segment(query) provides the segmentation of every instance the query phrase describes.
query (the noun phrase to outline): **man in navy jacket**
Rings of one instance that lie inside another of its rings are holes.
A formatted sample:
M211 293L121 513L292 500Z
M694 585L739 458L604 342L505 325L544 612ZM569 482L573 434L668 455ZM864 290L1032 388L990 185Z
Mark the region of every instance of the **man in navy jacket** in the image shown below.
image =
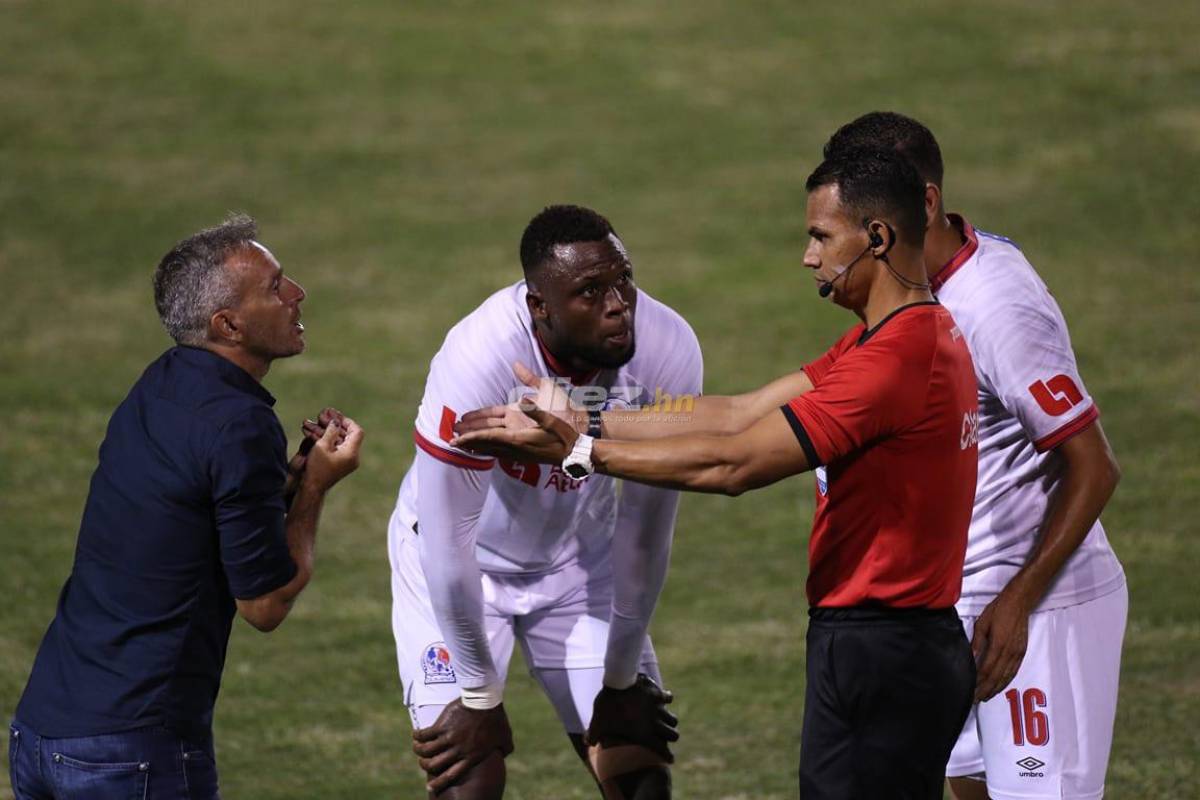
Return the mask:
M156 308L176 344L147 368L110 419L83 514L74 562L11 726L11 783L20 798L211 798L219 796L212 740L212 717L235 610L262 632L278 627L311 577L317 524L326 491L356 468L363 432L355 422L330 408L306 426L306 442L289 464L284 432L272 408L274 399L261 383L273 360L299 354L305 346L299 308L306 294L259 242L252 219L238 215L177 244L160 262L154 278Z

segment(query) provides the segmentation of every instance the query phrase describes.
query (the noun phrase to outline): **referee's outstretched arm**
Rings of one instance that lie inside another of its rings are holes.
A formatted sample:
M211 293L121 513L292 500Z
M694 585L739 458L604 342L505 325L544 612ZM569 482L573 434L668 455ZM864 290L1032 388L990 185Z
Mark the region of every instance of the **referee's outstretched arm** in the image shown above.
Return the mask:
M594 440L590 459L596 472L665 488L736 496L748 490L762 487L817 466L797 437L793 425L781 409L768 414L740 433L721 436L690 434L643 441ZM453 445L496 456L556 463L571 452L580 436L569 423L530 404L521 410L537 423L537 428L492 428L463 434L452 440Z
M594 443L592 460L597 472L665 488L736 496L813 468L790 423L781 410L767 414L741 433L726 436L684 435L649 441L620 441L598 440Z

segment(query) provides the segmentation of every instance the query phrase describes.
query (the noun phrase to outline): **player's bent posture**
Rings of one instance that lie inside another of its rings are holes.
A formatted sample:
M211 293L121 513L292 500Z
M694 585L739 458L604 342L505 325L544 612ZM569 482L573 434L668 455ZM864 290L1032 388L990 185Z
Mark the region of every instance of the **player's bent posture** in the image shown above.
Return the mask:
M551 206L530 221L519 246L525 279L496 293L451 329L431 365L416 423L416 460L404 479L389 527L394 632L404 697L415 727L415 749L434 796L461 798L499 797L505 784L504 756L514 748L502 700L508 662L517 642L580 756L586 758L607 799L670 797L669 741L677 738L659 675L647 628L665 578L679 494L629 483L618 496L614 479L476 456L451 445L454 423L463 411L512 400L523 388L511 374L514 361L535 365L540 374L575 384L576 397L598 409L634 405L662 394L694 398L702 390L702 357L696 336L683 318L636 287L625 247L602 215L576 206ZM598 746L588 757L583 733Z
M972 432L977 410L974 375L965 341L950 314L933 299L923 276L922 250L925 227L922 180L908 161L891 151L865 151L825 160L807 180L809 244L804 259L827 295L862 319L826 353L799 371L743 396L700 398L686 422L655 413L602 415L602 438L581 434L583 419L564 411L573 424L536 407L527 412L539 425L530 428L513 408L486 408L463 419L458 443L478 451L558 463L569 471L602 473L664 487L735 495L810 469L817 471L818 497L810 549L807 679L800 771L801 795L806 798L940 798L944 764L969 710L975 675L968 641L952 606L958 597L976 474L977 448Z
M1098 419L1098 410L1080 378L1063 314L1021 251L1010 240L974 229L963 217L945 212L941 194L943 167L939 146L927 127L899 114L874 112L845 125L827 142L825 155L864 145L895 148L912 160L926 184L926 266L939 301L954 314L972 352L979 392L979 476L958 611L972 638L979 663L977 700L947 767L953 793L961 800L1027 798L1101 798L1116 710L1120 656L1128 603L1125 578L1098 518L1119 480L1119 470Z

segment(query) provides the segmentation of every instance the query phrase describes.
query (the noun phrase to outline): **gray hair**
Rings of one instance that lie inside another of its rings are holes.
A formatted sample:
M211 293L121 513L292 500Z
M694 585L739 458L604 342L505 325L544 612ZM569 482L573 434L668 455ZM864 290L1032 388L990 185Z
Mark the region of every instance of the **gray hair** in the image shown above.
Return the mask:
M203 230L181 241L162 258L155 272L153 281L155 305L161 320L169 335L180 345L201 346L207 339L209 322L213 314L222 309L232 307L237 301L237 288L232 277L223 265L231 253L252 243L257 236L257 225L251 217L240 213L231 215L219 226Z

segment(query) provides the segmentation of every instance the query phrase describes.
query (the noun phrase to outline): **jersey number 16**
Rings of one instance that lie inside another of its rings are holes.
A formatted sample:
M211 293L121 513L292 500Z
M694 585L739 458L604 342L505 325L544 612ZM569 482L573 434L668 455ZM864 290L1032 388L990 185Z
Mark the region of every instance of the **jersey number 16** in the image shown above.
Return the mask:
M1045 712L1036 709L1047 706L1046 694L1039 688L1031 688L1022 693L1014 688L1004 692L1009 704L1012 723L1014 744L1019 747L1027 744L1033 746L1042 746L1048 743L1050 733L1048 717Z

